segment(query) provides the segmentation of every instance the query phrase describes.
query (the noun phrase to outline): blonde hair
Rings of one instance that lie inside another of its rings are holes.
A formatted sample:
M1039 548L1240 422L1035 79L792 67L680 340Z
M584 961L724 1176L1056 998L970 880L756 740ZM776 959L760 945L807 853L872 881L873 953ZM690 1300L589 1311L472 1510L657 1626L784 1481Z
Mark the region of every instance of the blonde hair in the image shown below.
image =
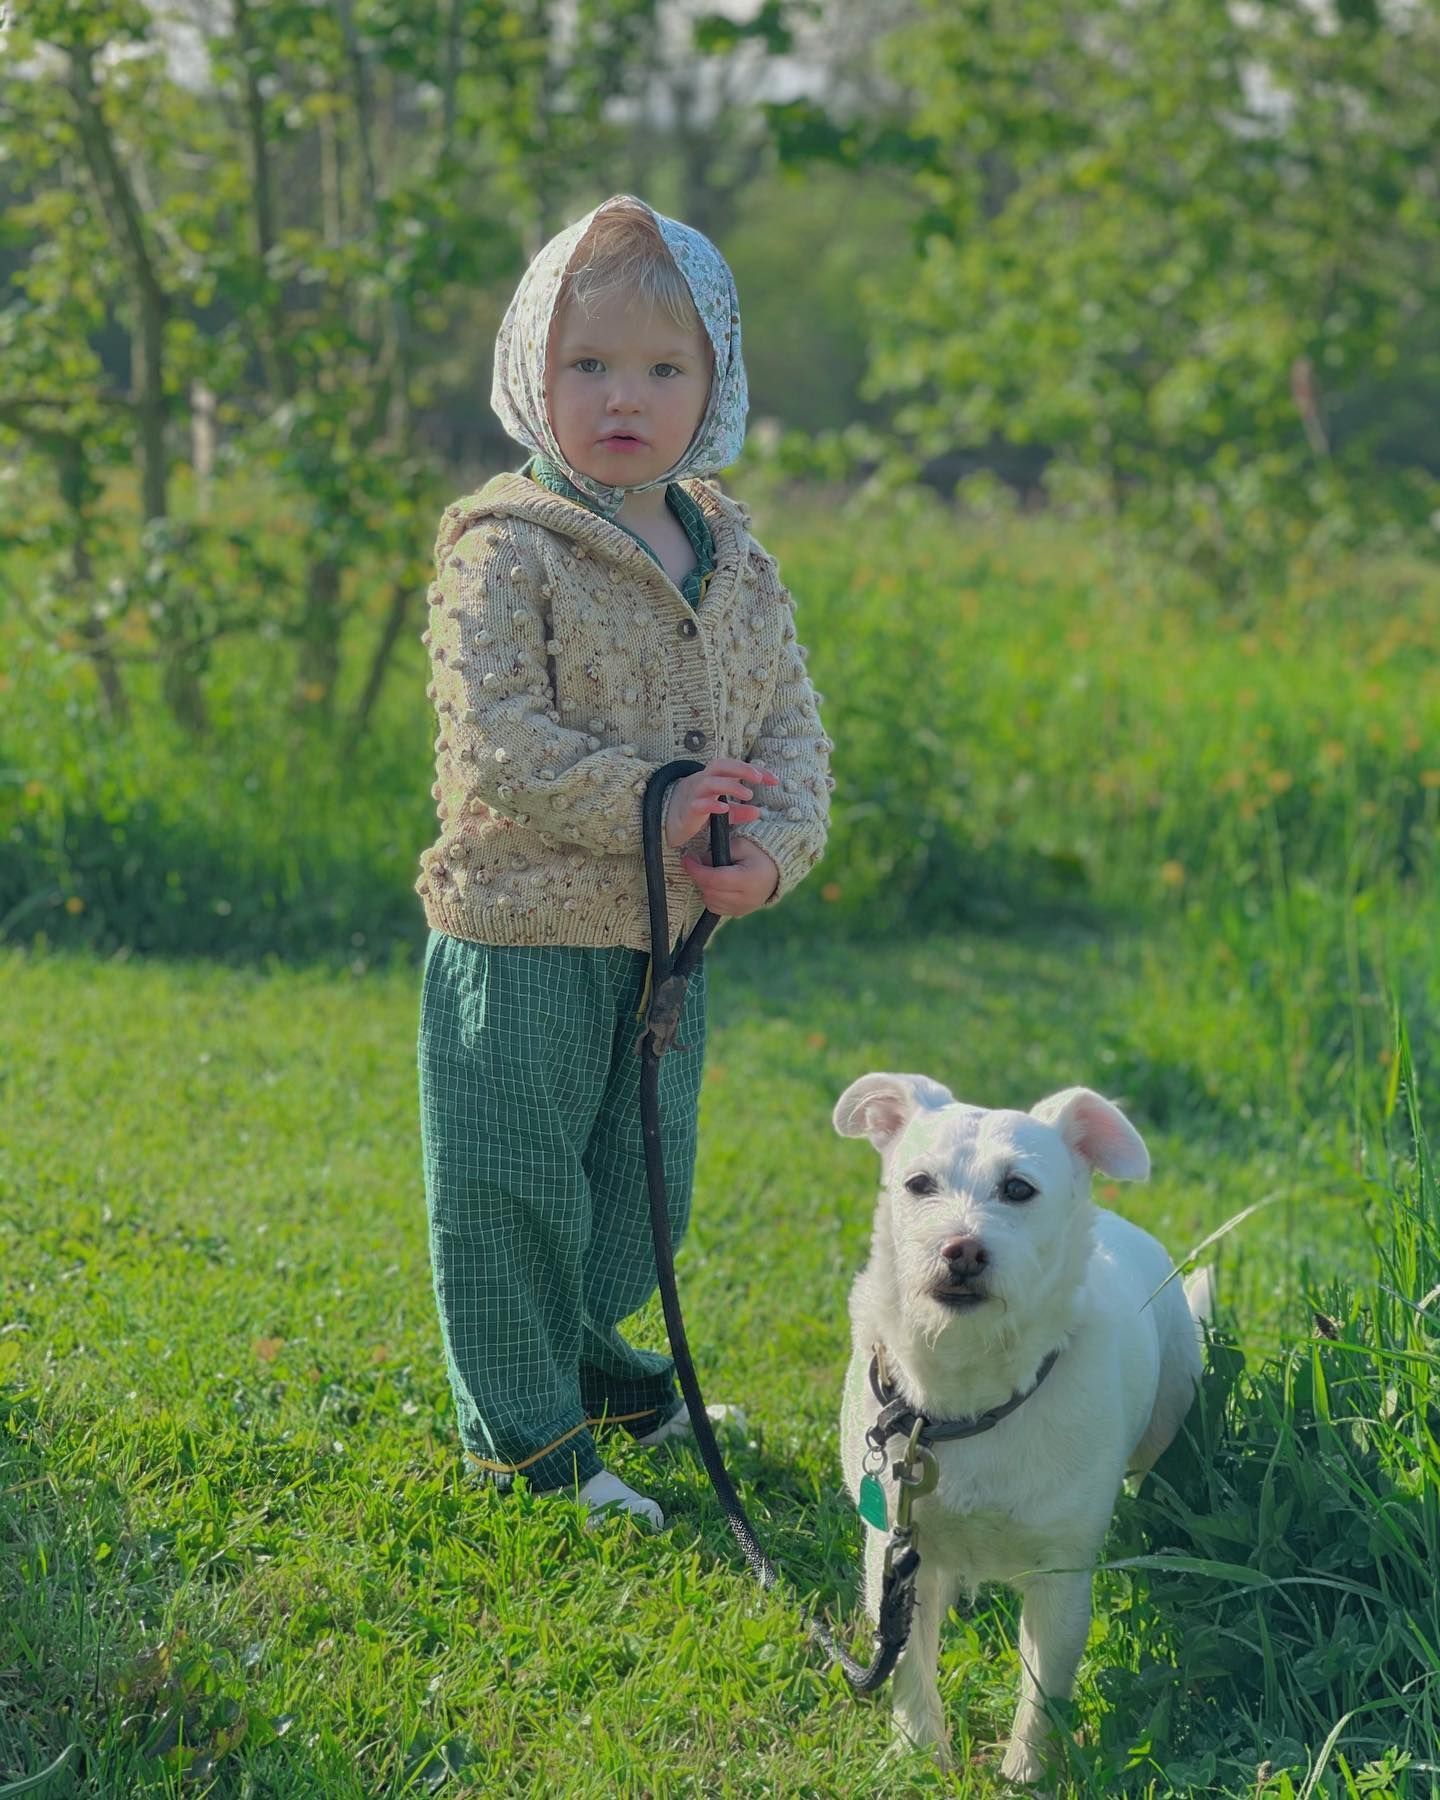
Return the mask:
M708 338L686 282L649 210L628 194L599 213L579 243L561 284L559 305L571 300L588 314L601 301L615 293L628 292L632 298L664 312L685 330L697 330L708 346Z

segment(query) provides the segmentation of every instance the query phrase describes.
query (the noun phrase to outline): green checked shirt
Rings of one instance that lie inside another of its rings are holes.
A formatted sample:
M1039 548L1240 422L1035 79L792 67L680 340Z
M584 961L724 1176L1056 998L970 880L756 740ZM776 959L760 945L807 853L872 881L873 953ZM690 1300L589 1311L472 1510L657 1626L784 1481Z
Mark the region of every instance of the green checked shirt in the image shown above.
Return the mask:
M679 585L679 590L692 607L698 607L716 565L715 540L702 510L677 483L668 483L665 492L666 504L686 534L696 557L696 566ZM592 502L571 484L556 464L542 456L534 456L521 471L550 491L604 517ZM630 536L659 565L660 559L651 546L616 517L609 521Z

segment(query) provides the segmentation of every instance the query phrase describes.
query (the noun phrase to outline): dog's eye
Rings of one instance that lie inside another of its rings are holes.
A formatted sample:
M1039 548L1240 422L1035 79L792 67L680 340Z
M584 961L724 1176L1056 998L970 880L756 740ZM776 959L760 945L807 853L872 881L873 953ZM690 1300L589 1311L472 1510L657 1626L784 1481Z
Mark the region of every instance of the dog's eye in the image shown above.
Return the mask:
M908 1177L904 1184L907 1191L918 1196L933 1195L939 1191L939 1184L934 1176L925 1171Z
M1038 1191L1032 1183L1017 1175L1012 1175L1002 1183L1000 1192L1003 1199L1013 1203L1018 1203L1030 1200Z

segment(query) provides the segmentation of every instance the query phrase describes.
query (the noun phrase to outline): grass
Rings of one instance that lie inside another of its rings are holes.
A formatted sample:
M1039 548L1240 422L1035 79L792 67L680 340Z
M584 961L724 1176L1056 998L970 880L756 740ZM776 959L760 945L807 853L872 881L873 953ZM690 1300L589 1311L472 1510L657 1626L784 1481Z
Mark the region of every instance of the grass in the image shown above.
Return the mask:
M1440 1388L1432 1313L1440 1217L1411 1067L1390 1010L1401 1003L1425 1076L1436 1013L1434 736L1440 596L1391 570L1351 593L1304 578L1264 621L1224 618L1102 550L1034 527L964 538L926 513L868 524L852 546L796 522L770 536L801 601L842 775L832 856L795 905L717 940L695 1218L678 1266L688 1328L707 1395L745 1403L753 1430L733 1469L780 1567L856 1630L857 1523L840 1491L835 1433L849 1282L866 1254L874 1173L868 1149L829 1133L833 1098L869 1067L925 1069L977 1103L1018 1105L1080 1080L1121 1098L1152 1147L1153 1183L1100 1194L1183 1253L1253 1201L1263 1207L1216 1247L1226 1326L1194 1437L1119 1514L1072 1723L1074 1790L1108 1794L1436 1794ZM756 1795L989 1794L1017 1683L1013 1604L1001 1594L947 1631L941 1679L964 1780L949 1787L920 1757L881 1768L885 1718L817 1664L785 1596L762 1596L744 1572L693 1452L616 1449L613 1465L663 1502L672 1527L655 1540L622 1521L590 1534L572 1506L475 1490L460 1473L428 1274L416 1128L413 849L425 839L427 727L404 663L374 741L337 785L314 727L277 720L259 651L216 670L216 739L195 755L153 715L131 738L101 732L83 672L10 633L0 769L8 772L0 963L0 1534L0 1783L71 1753L43 1795ZM635 1324L643 1342L664 1341L654 1305Z
M184 1750L175 1737L216 1760L215 1792L369 1795L427 1791L422 1758L449 1743L456 1792L878 1794L879 1719L816 1666L788 1605L749 1584L691 1453L621 1451L619 1470L657 1495L674 1522L660 1541L620 1524L592 1538L569 1507L474 1492L459 1475L428 1279L414 1140L414 974L398 969L348 978L10 955L5 960L3 1265L10 1273L5 1337L8 1684L1 1768L38 1768L71 1739L86 1746L86 1782L61 1772L51 1792L177 1792ZM887 1062L942 1071L976 1100L1030 1099L1068 1081L1089 1044L1111 1042L1142 996L1143 961L1117 971L1103 942L993 943L965 958L944 940L869 955L750 953L737 932L719 947L696 1222L680 1263L687 1319L708 1392L747 1403L756 1439L735 1469L791 1581L853 1618L857 1526L838 1491L834 1414L847 1346L843 1296L866 1248L872 1175L867 1151L827 1134L827 1107L855 1071ZM1259 1357L1303 1333L1301 1263L1364 1281L1373 1265L1346 1217L1361 1196L1324 1158L1222 1157L1179 1122L1151 1136L1158 1176L1123 1202L1181 1252L1261 1188L1277 1203L1218 1251L1223 1287ZM1007 1721L1015 1676L1011 1609L1002 1602L948 1638L944 1685L978 1794ZM1132 1670L1139 1628L1102 1631L1087 1669L1080 1720L1120 1760L1100 1697ZM1170 1576L1162 1625L1146 1617L1146 1648L1190 1618L1206 1584ZM1130 1578L1113 1576L1114 1621L1127 1620ZM943 1791L917 1761L904 1791ZM653 1307L639 1333L662 1341Z

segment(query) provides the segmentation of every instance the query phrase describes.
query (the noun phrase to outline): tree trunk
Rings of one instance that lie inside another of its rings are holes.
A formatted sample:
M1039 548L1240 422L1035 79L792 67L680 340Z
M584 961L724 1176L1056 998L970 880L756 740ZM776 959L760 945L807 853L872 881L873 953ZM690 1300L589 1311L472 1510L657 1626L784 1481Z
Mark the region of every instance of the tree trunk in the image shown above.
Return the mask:
M90 550L91 521L90 506L99 491L89 465L85 439L60 425L47 425L30 415L64 407L62 402L18 396L0 399L0 422L28 438L38 451L54 461L58 492L71 519L66 616L79 619L74 629L94 668L106 716L116 725L129 721L128 701L103 619L96 612L94 601L94 570ZM36 613L23 595L15 595L19 608L40 635L52 637L55 620Z
M162 694L173 717L190 736L201 737L208 732L210 720L207 706L199 679L199 666L194 659L194 652L184 647L178 647L166 658L162 678Z
M192 462L196 512L201 515L209 513L217 439L216 396L206 383L196 377L191 384L191 418Z
M132 270L137 321L131 340L135 396L141 424L143 509L146 520L167 515L167 474L165 456L164 330L170 304L156 273L145 233L141 209L97 99L89 50L71 49L69 86L84 154L101 202Z
M461 0L445 0L445 54L442 75L442 130L440 144L440 161L447 166L454 152L457 117L457 95L462 49L461 28Z
M131 333L132 378L141 439L142 509L145 521L168 516L168 474L166 452L167 404L164 373L165 331L171 305L156 268L144 225L143 212L99 101L90 49L70 48L68 84L83 152L105 214L131 268L137 327ZM173 645L164 670L163 692L176 719L191 732L203 730L207 711L199 687L194 650L183 642Z
M139 336L131 339L133 371L142 442L142 504L145 521L168 516L168 475L165 444L166 404L164 389L164 307L156 303L159 294L142 284L140 299L141 312Z
M253 198L252 215L253 245L264 296L256 341L269 390L277 399L290 397L294 390L294 373L285 338L281 285L272 281L268 264L277 233L272 179L258 51L253 38L249 0L234 0L235 30L241 49L244 74L246 127L248 132Z
M105 624L94 608L94 568L90 550L90 522L87 503L95 491L83 440L66 436L57 446L60 491L73 522L70 532L70 577L73 599L84 609L78 631L96 676L104 712L111 725L123 726L129 723L129 704Z
M341 567L332 556L322 556L308 565L305 602L300 624L300 640L293 705L297 713L316 709L327 718L332 714L334 687L339 672L341 619L340 602Z
M323 239L327 248L337 248L342 241L343 227L339 146L333 116L325 111L319 121L320 159L320 181Z
M382 632L373 654L364 689L352 719L349 734L349 744L353 748L366 733L374 707L382 687L389 663L412 609L414 597L410 584L402 581L393 587Z
M350 67L354 132L358 155L364 227L382 250L390 247L382 237L379 200L382 166L388 189L394 152L394 78L387 78L378 109L369 66L355 27L351 0L336 0L338 17ZM370 430L392 454L403 455L408 445L410 422L408 382L411 347L411 327L407 299L397 286L380 307L381 347L375 370L376 383Z
M81 622L78 631L96 677L105 716L110 725L123 728L129 724L131 715L127 695L122 683L119 669L112 654L103 622L91 613Z

